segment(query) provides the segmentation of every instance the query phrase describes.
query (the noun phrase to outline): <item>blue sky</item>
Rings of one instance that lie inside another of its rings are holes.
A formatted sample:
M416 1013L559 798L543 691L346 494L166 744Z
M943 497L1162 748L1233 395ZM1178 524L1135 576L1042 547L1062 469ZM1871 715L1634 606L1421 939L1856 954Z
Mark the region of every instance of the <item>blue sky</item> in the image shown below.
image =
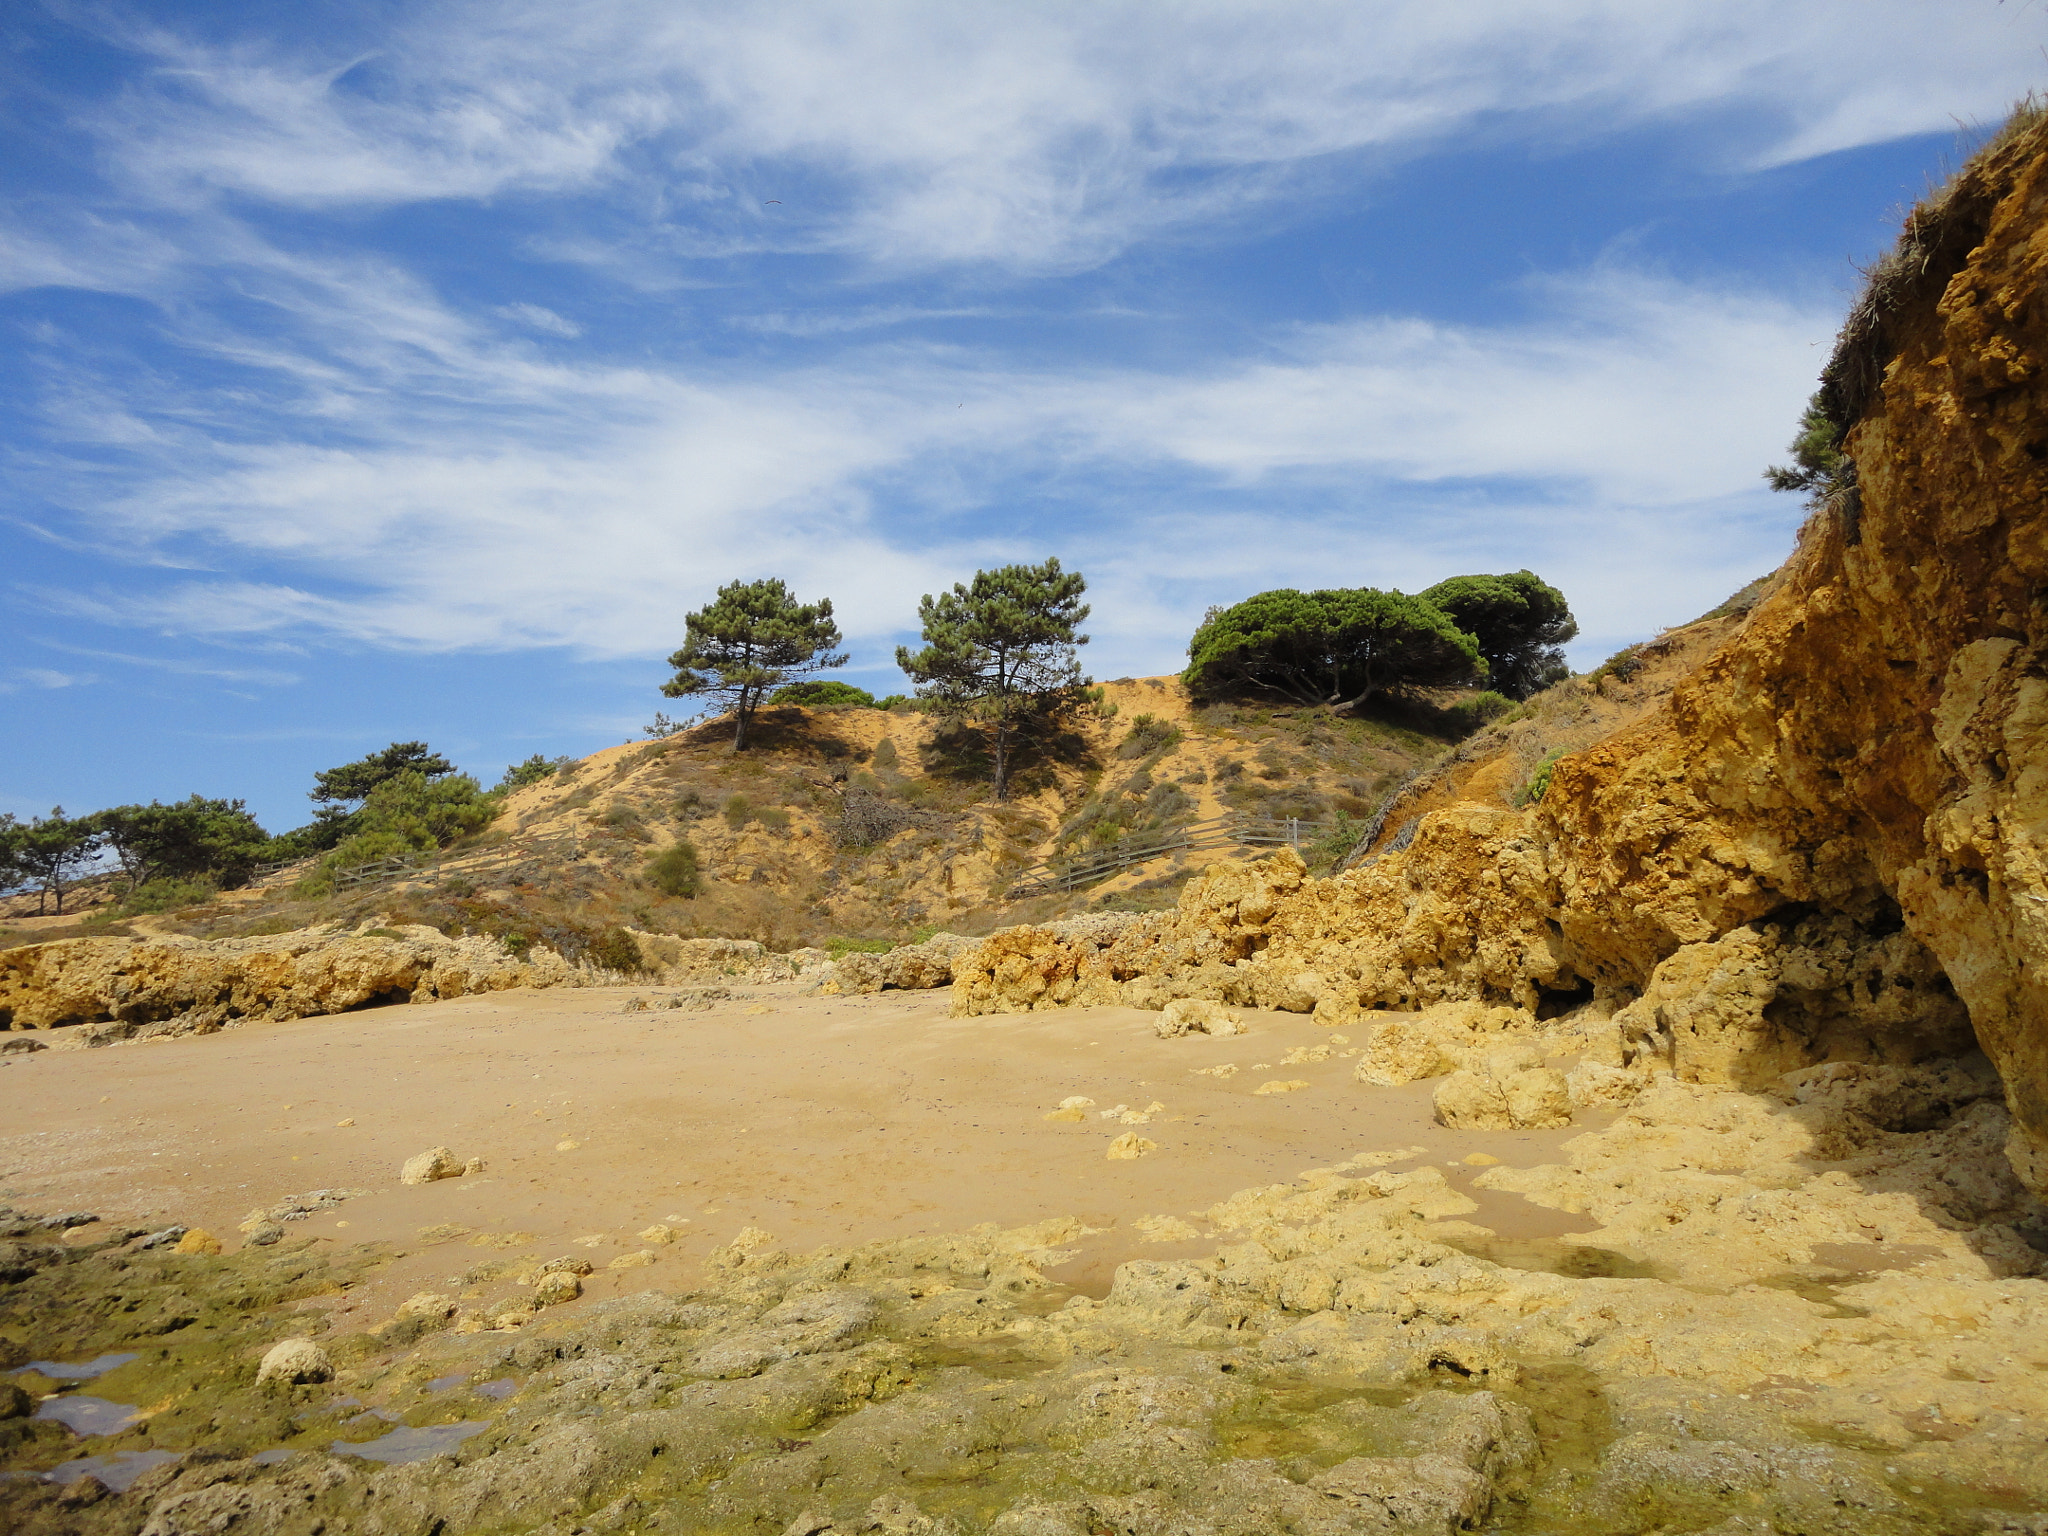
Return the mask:
M1278 585L1420 587L1452 573L1532 567L1565 589L1583 623L1577 665L1702 611L1785 556L1800 507L1764 489L1857 279L1909 203L2047 72L2048 12L2034 0L1498 0L1194 5L716 4L677 0L105 4L23 0L0 17L0 539L11 625L0 667L0 809L24 813L197 793L244 796L269 826L302 822L313 770L419 736L487 779L529 753L580 753L639 733L689 611L725 579L771 574L836 603L859 683L890 691L919 596L991 564L1055 554L1090 577L1096 676L1173 671L1202 609Z

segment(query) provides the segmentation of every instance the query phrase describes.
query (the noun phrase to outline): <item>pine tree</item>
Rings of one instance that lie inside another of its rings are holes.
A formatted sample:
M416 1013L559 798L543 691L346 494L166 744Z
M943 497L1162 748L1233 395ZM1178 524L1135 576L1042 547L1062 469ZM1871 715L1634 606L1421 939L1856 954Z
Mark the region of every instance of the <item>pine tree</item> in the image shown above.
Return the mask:
M1082 681L1075 649L1089 640L1075 632L1091 610L1079 600L1087 585L1080 573L1063 571L1056 557L1038 565L1015 565L977 573L970 584L956 584L950 593L923 596L919 609L924 650L897 649L897 664L917 684L917 693L948 713L984 721L989 730L995 799L1006 799L1014 746L1048 696L1062 693Z
M833 651L843 638L833 619L830 599L801 605L779 578L725 584L707 608L685 616L687 643L668 659L676 674L661 690L668 698L704 694L726 700L735 716L734 751L743 750L754 708L776 687L812 672L845 665L848 657Z
M1304 592L1286 588L1265 592L1209 616L1189 642L1190 663L1182 679L1194 695L1214 695L1249 689L1280 694L1305 704L1354 707L1389 689L1460 684L1485 676L1476 641L1426 598L1362 587Z
M1448 578L1421 594L1450 616L1459 628L1473 636L1489 669L1489 687L1514 699L1524 699L1570 674L1560 646L1577 635L1579 628L1562 593L1526 569L1502 575L1471 575Z

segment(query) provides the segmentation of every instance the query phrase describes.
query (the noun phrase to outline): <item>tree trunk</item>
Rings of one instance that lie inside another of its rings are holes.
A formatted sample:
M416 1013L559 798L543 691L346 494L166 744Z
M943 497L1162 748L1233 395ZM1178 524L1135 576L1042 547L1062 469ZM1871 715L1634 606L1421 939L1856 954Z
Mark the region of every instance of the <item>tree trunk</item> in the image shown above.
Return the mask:
M994 798L999 802L1007 799L1008 749L1011 727L1007 713L997 717L993 756L994 766Z
M737 703L735 733L732 750L737 753L744 750L746 733L750 712L750 702L746 691L742 690Z

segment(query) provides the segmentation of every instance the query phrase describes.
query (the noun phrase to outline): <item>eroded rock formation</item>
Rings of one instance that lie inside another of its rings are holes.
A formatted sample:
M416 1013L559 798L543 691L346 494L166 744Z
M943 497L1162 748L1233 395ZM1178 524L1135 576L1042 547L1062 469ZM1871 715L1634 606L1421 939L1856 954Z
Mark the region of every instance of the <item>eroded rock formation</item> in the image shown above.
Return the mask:
M382 1003L425 1001L517 987L558 984L574 975L570 966L551 950L516 958L494 939L446 937L430 927L332 932L322 928L251 938L222 940L97 938L66 940L0 951L0 1029L47 1029L67 1025L66 1040L89 1045L165 1034L206 1033L247 1020L277 1020L338 1013Z

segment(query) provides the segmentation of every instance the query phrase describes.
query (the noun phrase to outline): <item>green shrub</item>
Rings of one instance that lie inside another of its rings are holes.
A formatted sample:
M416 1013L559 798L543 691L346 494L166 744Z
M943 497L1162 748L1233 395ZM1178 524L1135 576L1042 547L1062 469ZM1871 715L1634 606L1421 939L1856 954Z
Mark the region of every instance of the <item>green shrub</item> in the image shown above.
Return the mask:
M539 754L535 754L522 762L507 767L495 791L501 793L510 793L555 776L558 764Z
M585 958L594 966L622 973L636 973L646 970L644 959L634 936L623 928L614 926L605 929L592 940L585 953Z
M849 953L861 953L876 954L889 952L897 946L895 941L886 939L864 939L844 937L833 937L826 940L823 946L834 961Z
M138 914L156 914L204 904L219 894L219 882L209 876L187 879L161 878L144 882L103 914L109 919Z
M698 853L692 844L683 840L655 855L646 865L646 878L655 888L672 897L691 899L700 894L702 882Z
M1542 759L1528 782L1514 797L1516 805L1523 806L1538 803L1544 798L1550 784L1556 764L1565 753L1560 750L1551 752Z
M1451 703L1443 710L1444 722L1448 732L1456 738L1464 738L1518 708L1516 701L1499 692L1485 691Z
M647 841L650 835L647 831L640 811L631 805L613 804L605 809L597 818L599 825L618 834L641 841Z
M767 701L772 705L790 705L806 707L883 707L868 690L840 681L827 679L812 679L787 684L775 690Z
M892 694L876 700L874 707L882 710L908 712L914 711L917 702L911 697L899 694Z
M1625 647L1611 656L1592 672L1592 676L1596 681L1603 676L1612 676L1623 682L1631 680L1644 664L1644 647L1641 643Z
M1127 760L1137 759L1171 748L1182 740L1183 734L1179 727L1148 713L1140 713L1134 717L1127 735L1117 750L1117 757Z

